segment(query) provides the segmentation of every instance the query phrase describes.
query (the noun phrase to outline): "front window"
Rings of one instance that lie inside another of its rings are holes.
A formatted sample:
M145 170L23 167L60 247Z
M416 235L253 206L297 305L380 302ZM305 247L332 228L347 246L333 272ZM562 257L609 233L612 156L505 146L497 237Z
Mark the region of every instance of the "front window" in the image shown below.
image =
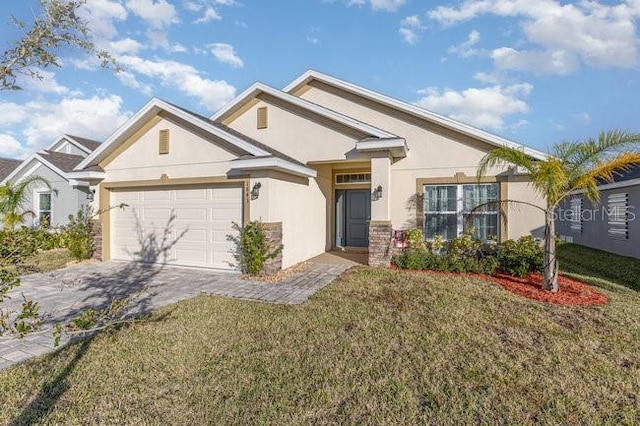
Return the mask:
M38 219L40 224L44 226L50 225L51 221L51 192L43 192L38 194Z
M481 240L486 241L498 236L499 230L499 210L498 205L489 203L499 199L498 192L498 184L465 184L461 185L424 185L424 234L426 239L432 239L439 235L445 239L449 240L461 235L466 229L473 229L474 236ZM483 205L482 209L474 210L479 205Z

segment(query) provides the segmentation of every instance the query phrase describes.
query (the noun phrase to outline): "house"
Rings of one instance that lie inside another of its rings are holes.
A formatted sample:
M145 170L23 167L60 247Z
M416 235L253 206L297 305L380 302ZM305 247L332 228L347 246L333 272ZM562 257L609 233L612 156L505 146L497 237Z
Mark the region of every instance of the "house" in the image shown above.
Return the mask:
M0 157L0 182L2 181L19 166L23 162L20 160Z
M511 198L542 205L524 177L514 168L496 169L478 183L476 172L479 159L496 146L516 146L535 159L546 158L543 153L395 99L315 71L308 71L282 90L256 83L209 119L157 98L152 100L76 167L77 179L88 181L99 193L99 209L126 204L125 209L112 208L101 214L103 259L138 259L188 266L230 269L232 224L261 219L271 242L285 245L281 256L270 268L287 267L330 250L363 250L368 252L370 265L388 265L392 230L423 228L428 239L438 234L451 238L462 233L469 222L483 240L495 235L502 240L542 232L544 216L534 207L477 212L469 217L469 209L482 202Z
M558 236L565 241L631 257L640 258L640 221L636 220L639 213L637 209L640 204L640 164L629 170L616 175L613 183L604 182L599 186L600 194L600 203L596 204L590 202L585 196L584 192L576 192L562 202L557 211L556 230Z
M16 182L28 176L40 176L49 182L50 188L41 183L36 183L31 187L26 210L34 212L24 220L27 225L36 225L45 222L54 227L65 225L68 220L68 216L76 214L81 207L89 204L93 197L92 191L87 183L70 178L70 174L77 165L101 144L97 141L70 135L63 135L46 149L30 155L2 179L2 184L11 181Z

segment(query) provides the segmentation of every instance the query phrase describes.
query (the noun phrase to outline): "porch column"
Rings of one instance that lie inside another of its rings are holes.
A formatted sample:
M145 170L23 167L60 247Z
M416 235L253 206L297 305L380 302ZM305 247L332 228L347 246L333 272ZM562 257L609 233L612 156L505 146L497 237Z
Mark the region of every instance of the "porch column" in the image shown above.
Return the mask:
M377 267L388 267L390 263L392 230L390 213L391 209L391 159L387 152L374 155L371 159L371 220L369 224L369 265Z

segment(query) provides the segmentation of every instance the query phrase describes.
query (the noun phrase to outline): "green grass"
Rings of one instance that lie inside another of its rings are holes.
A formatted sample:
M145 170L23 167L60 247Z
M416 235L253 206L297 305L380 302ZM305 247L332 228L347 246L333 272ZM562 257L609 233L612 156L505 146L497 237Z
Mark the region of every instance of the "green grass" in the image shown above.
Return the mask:
M563 272L581 279L585 279L591 283L597 283L610 282L622 285L640 292L640 260L634 258L621 256L603 251L568 243L561 243L557 249L557 255L560 267Z
M21 275L46 272L66 267L67 263L73 260L67 249L59 248L45 251L40 251L31 256L25 258L24 262L19 265L5 265L5 269L17 271Z
M157 311L149 322L98 334L95 338L71 345L54 354L0 372L0 423L29 424L437 424L449 425L470 424L639 424L640 415L640 294L612 283L602 290L612 301L607 307L571 308L547 305L524 299L477 278L408 273L360 267L352 270L301 306L279 306L204 295Z

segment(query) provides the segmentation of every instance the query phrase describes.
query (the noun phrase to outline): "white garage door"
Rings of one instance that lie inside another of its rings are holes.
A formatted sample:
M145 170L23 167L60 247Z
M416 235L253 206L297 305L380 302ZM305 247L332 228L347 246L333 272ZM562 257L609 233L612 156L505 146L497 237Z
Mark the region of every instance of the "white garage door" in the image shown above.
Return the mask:
M232 222L242 224L242 188L225 186L188 186L188 187L156 188L112 190L112 205L127 204L124 210L117 208L111 211L112 223L111 258L121 260L129 260L197 267L232 269L233 258L232 254L233 244L227 240L227 235L233 234Z

